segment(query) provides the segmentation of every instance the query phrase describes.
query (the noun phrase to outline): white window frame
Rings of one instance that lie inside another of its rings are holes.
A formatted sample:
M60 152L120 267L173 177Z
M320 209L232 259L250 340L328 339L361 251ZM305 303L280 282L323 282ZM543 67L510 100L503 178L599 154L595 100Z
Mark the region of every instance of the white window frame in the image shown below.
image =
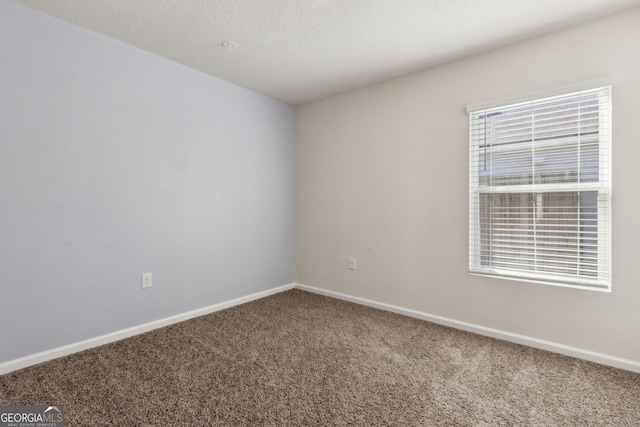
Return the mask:
M610 76L595 79L540 92L531 93L515 98L498 100L480 104L472 104L467 107L469 118L469 269L471 274L507 279L607 292L611 292L611 148L611 86L613 82ZM473 133L474 118L492 109L509 109L521 104L542 101L556 97L567 96L586 91L606 91L606 96L601 98L598 154L600 171L606 170L606 174L602 174L598 182L584 182L553 184L508 185L491 187L481 187L476 159L480 142L485 140L476 137ZM505 270L481 265L480 234L480 194L517 193L571 192L574 191L597 191L598 245L598 275L596 279L579 276L572 278L554 274L528 270L519 271L512 269Z

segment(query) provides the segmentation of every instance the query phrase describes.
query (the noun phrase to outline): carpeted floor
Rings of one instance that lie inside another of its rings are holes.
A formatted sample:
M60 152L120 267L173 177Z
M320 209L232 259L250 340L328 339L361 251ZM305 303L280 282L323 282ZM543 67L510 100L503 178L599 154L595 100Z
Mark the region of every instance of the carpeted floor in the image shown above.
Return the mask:
M0 381L0 405L64 405L66 426L480 426L640 426L640 375L501 341L362 306L293 289L280 294L1 376Z

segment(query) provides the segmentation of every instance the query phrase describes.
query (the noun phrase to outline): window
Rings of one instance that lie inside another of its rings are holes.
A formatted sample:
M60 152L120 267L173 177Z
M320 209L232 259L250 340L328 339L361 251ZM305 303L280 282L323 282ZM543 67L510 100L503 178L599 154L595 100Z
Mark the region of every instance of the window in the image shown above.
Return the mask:
M502 277L592 289L610 290L610 163L610 85L507 105L476 108L469 106L470 122L470 272Z

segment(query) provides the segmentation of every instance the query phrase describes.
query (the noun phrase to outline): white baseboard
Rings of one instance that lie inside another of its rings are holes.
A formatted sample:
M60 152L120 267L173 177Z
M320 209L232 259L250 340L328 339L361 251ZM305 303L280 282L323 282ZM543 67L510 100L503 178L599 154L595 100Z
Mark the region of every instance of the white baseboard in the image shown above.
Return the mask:
M262 298L294 288L294 284L289 284L256 293L224 302L143 324L71 344L1 363L0 364L0 375L81 351L116 341L177 323Z
M294 288L396 313L474 333L565 355L589 361L634 372L640 373L640 362L604 354L512 333L443 317L332 291L299 284L289 284L217 304L118 331L97 337L12 360L0 363L0 375L71 354L160 328L262 298Z
M560 354L638 373L640 373L640 362L578 348L557 343L499 330L413 310L362 298L300 284L295 284L295 288L302 290L351 302L435 323L478 334Z

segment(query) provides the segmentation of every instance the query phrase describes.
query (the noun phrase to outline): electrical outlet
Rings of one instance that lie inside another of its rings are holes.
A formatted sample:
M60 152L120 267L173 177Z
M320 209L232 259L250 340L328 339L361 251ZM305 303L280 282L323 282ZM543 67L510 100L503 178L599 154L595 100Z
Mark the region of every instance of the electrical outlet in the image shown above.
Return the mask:
M349 257L348 260L348 268L351 270L355 270L356 268L356 258L354 257Z
M148 288L152 286L152 273L148 272L150 273L143 273L142 276L142 288Z

